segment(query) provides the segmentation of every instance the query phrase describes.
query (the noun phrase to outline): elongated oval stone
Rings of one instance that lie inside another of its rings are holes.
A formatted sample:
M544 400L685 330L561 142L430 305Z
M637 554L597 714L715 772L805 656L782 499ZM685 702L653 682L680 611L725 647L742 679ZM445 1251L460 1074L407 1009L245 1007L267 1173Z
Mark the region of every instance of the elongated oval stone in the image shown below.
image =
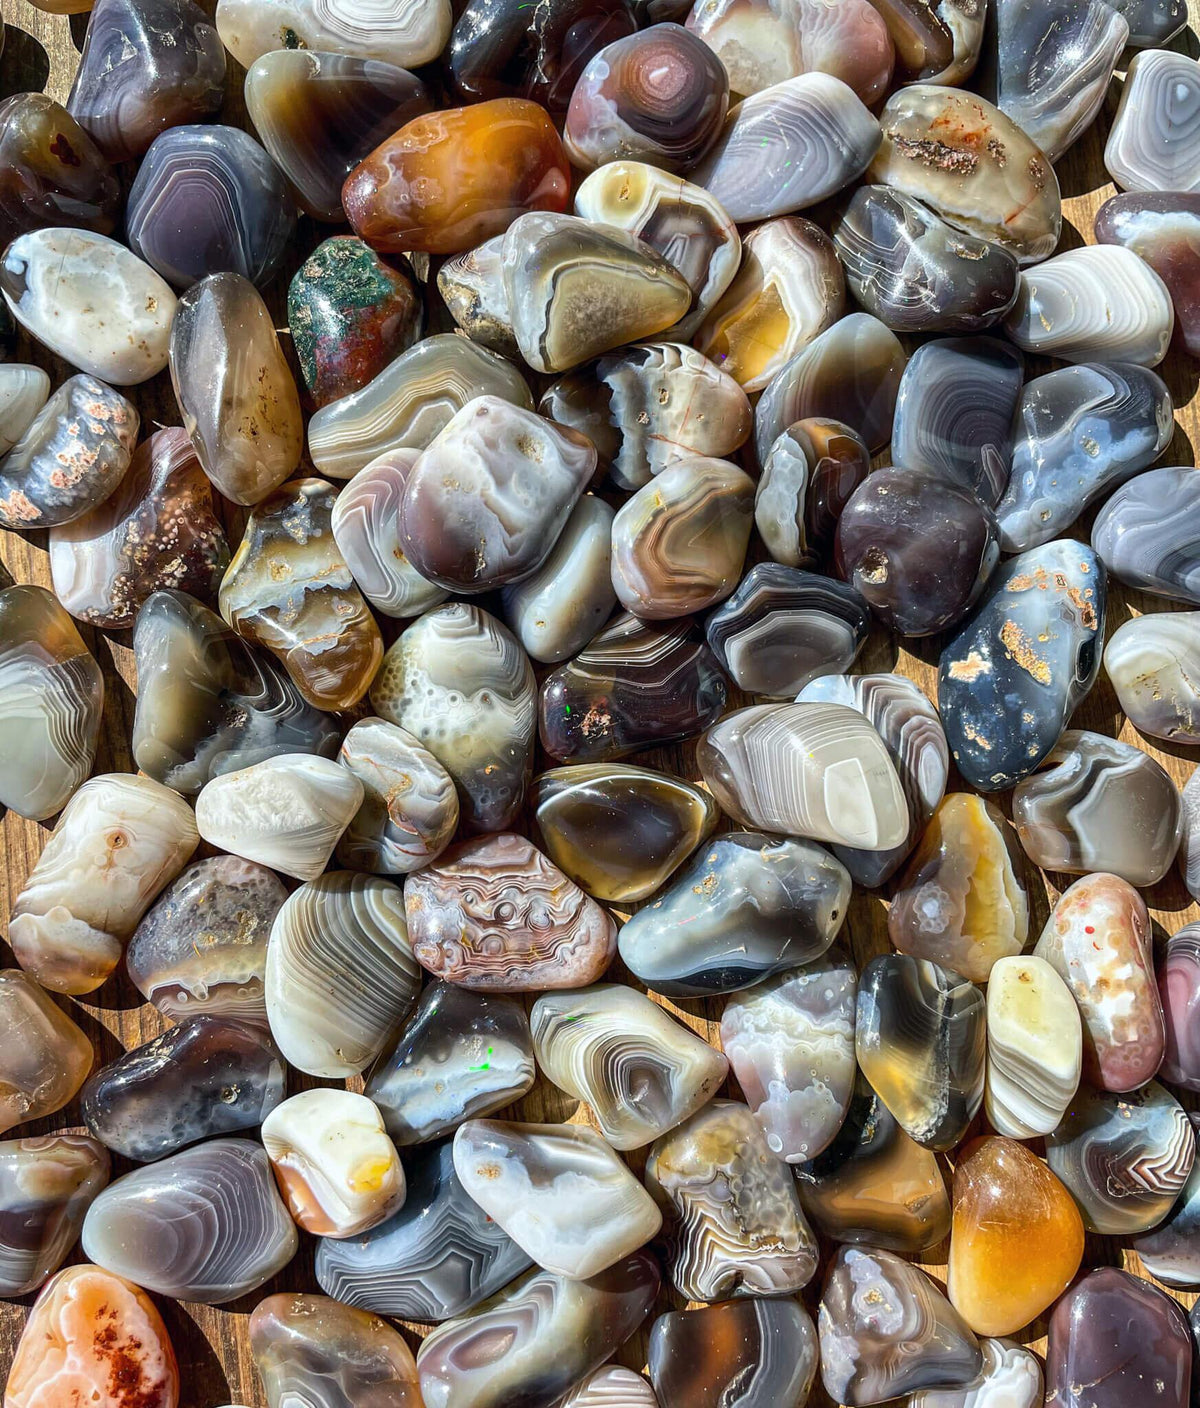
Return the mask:
M1104 152L1104 163L1117 185L1131 191L1191 191L1200 187L1195 161L1200 148L1200 64L1183 53L1154 49L1133 55Z
M610 1364L602 1367L580 1381L562 1401L564 1408L659 1408L658 1401L653 1390L642 1375L617 1365Z
M1122 582L1149 593L1200 606L1200 581L1194 549L1196 504L1200 501L1200 476L1194 477L1190 468L1167 467L1151 470L1124 485L1104 505L1093 524L1092 545L1108 569Z
M0 1290L6 1298L37 1292L62 1263L75 1241L90 1203L109 1180L110 1162L107 1150L91 1137L63 1133L0 1142Z
M985 1088L985 1107L989 1122L998 1133L1020 1140L1048 1134L1057 1127L1078 1087L1082 1062L1082 1024L1072 991L1047 960L1031 955L999 958L989 973L987 993L987 1070Z
M337 52L408 68L435 61L446 43L452 24L451 0L375 0L367 7L344 0L335 0L322 4L312 0L220 0L215 22L223 42L237 61L248 69L262 54L283 48Z
M19 968L0 969L0 1016L4 1017L0 1045L0 1133L16 1125L52 1114L67 1104L82 1085L92 1065L94 1054L90 1040L68 1015L51 999L44 989Z

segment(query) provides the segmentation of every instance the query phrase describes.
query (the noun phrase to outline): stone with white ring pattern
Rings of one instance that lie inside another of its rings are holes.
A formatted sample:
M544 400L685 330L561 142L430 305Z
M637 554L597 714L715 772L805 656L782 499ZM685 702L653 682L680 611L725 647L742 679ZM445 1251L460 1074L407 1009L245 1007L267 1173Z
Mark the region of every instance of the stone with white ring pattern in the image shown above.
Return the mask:
M445 46L453 23L451 0L219 0L215 20L220 39L244 68L269 51L290 47L340 53L367 60L375 59L408 69L435 60Z
M1030 1139L1050 1132L1058 1126L1079 1085L1082 1059L1082 1024L1071 990L1048 962L1028 954L999 958L988 977L986 1023L988 1056L984 1097L988 1119L997 1133L1017 1139Z
M1200 63L1184 54L1151 48L1135 55L1130 63L1117 114L1110 131L1104 154L1105 165L1116 183L1125 190L1186 192L1200 189Z
M983 1366L977 1377L961 1387L921 1390L908 1399L907 1408L1041 1408L1043 1400L1043 1377L1039 1362L1030 1351L1008 1339L980 1337L979 1344L983 1357Z

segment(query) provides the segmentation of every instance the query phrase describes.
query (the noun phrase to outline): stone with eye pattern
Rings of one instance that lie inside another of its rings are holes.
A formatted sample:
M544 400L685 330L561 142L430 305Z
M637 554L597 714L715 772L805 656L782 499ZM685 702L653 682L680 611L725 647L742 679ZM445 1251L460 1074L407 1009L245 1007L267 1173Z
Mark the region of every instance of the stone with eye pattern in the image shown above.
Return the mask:
M1162 49L1149 49L1132 57L1104 153L1104 163L1117 185L1129 191L1189 192L1200 187L1195 161L1200 150L1200 64L1187 55Z
M885 20L895 46L895 76L897 87L915 82L958 85L970 77L979 59L988 7L980 0L871 0Z
M1144 592L1193 605L1200 605L1200 574L1196 552L1196 506L1200 499L1200 478L1188 467L1166 467L1149 470L1126 483L1107 501L1093 523L1092 546L1108 569L1121 581Z
M6 362L0 365L0 454L6 454L19 441L36 417L50 395L51 387L50 378L42 368L28 364Z

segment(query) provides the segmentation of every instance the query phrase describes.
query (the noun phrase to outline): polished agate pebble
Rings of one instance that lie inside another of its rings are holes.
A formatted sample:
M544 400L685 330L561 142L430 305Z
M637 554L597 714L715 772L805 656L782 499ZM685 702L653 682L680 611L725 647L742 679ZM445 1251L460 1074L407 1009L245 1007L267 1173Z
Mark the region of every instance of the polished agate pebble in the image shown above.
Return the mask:
M527 578L543 564L566 524L576 501L593 477L597 461L596 450L585 436L497 397L481 396L467 403L418 457L406 477L400 510L399 541L406 558L424 579L461 594L485 592Z
M1168 351L1174 327L1174 309L1167 286L1150 265L1124 246L1101 244L1066 251L1021 274L1016 300L1003 322L1009 336L1022 350L1071 362L1122 361L1152 367L1159 364Z
M1112 495L1097 516L1092 529L1092 545L1108 569L1121 581L1145 592L1200 606L1200 580L1193 549L1195 538L1195 507L1200 495L1200 481L1193 483L1191 468L1156 468L1136 477Z
M878 1247L912 1255L945 1239L951 1223L950 1202L936 1154L914 1142L859 1073L842 1125L827 1148L811 1162L793 1166L803 1209L821 1233L835 1242Z
M120 204L120 185L107 160L90 136L60 104L41 92L15 93L0 102L0 239L6 244L21 233L43 226L67 226L87 228L102 234L112 234Z
M1174 37L1187 21L1186 0L1114 0L1113 8L1125 17L1130 27L1129 46L1140 48L1162 45Z
M588 1103L606 1141L621 1151L643 1147L692 1115L708 1101L725 1079L730 1063L702 1039L671 1018L661 1007L634 989L618 985L598 985L576 992L542 994L533 1005L530 1021L537 1065L546 1078L575 1098Z
M1115 875L1100 873L1078 879L1058 898L1033 953L1048 962L1070 987L1083 1019L1085 1078L1103 1090L1124 1092L1137 1089L1153 1076L1161 1063L1164 1047L1164 1020L1154 974L1150 922L1144 900L1132 886Z
M157 1160L201 1139L255 1128L284 1097L285 1067L260 1025L199 1014L96 1070L81 1091L82 1120L98 1140L122 1156L142 1163Z
M637 750L695 735L718 719L725 707L727 689L724 674L695 621L686 619L656 624L622 613L606 626L572 659L547 676L540 690L539 729L542 745L551 756L566 763L600 762L619 758Z
M696 997L746 988L776 973L814 961L828 949L844 922L851 891L851 880L845 868L820 847L801 840L742 832L723 833L706 843L663 895L635 913L621 928L618 942L623 963L648 987L672 997Z
M1072 1193L1089 1231L1121 1236L1148 1231L1163 1222L1187 1182L1195 1159L1196 1140L1190 1120L1173 1096L1157 1080L1123 1096L1081 1087L1059 1127L1045 1138L1049 1166Z
M169 355L172 383L184 425L204 471L223 496L241 505L256 505L292 475L299 466L304 438L299 395L265 303L247 278L236 272L214 274L192 285L181 297L171 331Z
M882 322L866 313L853 313L836 322L784 365L763 393L755 412L755 444L760 464L764 462L779 436L797 422L813 419L838 421L853 428L872 452L882 448L890 440L898 389L907 358L898 339Z
M99 989L120 960L122 948L155 897L186 865L199 841L193 810L177 794L147 777L115 773L93 777L73 795L12 906L9 940L18 963L39 983L58 992L81 994Z
M115 629L131 629L144 602L158 590L174 589L211 602L230 559L224 527L216 516L212 490L184 429L173 427L156 430L137 448L119 485L106 500L80 518L50 530L50 571L55 593L68 612L91 625Z
M834 548L835 568L880 622L904 637L934 636L959 621L981 596L1000 558L998 527L994 515L973 489L922 468L889 467L872 471L850 496L838 520Z
M50 396L51 387L50 378L43 369L29 364L6 362L0 364L0 455L6 455L25 434Z
M88 1206L109 1179L110 1159L103 1146L88 1136L60 1134L0 1142L0 1292L8 1299L37 1291L59 1267L76 1240Z
M574 164L587 172L615 160L639 160L676 174L689 172L716 142L728 109L730 77L720 59L701 38L675 24L659 24L612 41L591 58L575 86L565 118L564 143Z
M1174 308L1176 336L1192 356L1200 355L1200 299L1196 281L1200 278L1200 261L1196 234L1200 217L1200 192L1188 191L1167 193L1152 191L1123 193L1109 199L1098 209L1093 229L1098 243L1123 245L1139 256L1157 273L1167 287Z
M0 264L0 290L10 313L31 336L81 371L118 387L141 383L163 369L167 363L168 335L177 300L167 283L150 266L113 239L87 230L43 228L18 236L4 251ZM116 328L124 329L124 336L113 335Z
M641 1375L618 1365L609 1364L597 1370L582 1380L561 1400L562 1408L661 1408L653 1390Z
M244 85L247 112L265 148L305 212L319 220L340 224L344 219L341 202L342 185L349 172L378 145L409 120L429 110L430 94L418 77L391 63L356 55L278 47L256 59L247 70Z
M1043 1403L1043 1379L1041 1363L1031 1351L1009 1339L981 1337L978 1341L984 1363L978 1375L964 1385L947 1389L925 1389L911 1396L908 1408L1040 1408Z
M275 917L268 945L264 989L271 1034L288 1063L308 1074L334 1080L359 1075L383 1052L410 1008L419 988L420 975L406 928L401 888L388 880L333 870L295 889Z
M334 479L351 479L385 453L427 448L460 408L479 395L497 396L531 410L533 403L525 378L510 362L464 337L451 334L436 334L416 343L389 361L369 382L317 411L308 424L309 453L318 471Z
M643 1245L660 1229L661 1216L650 1196L605 1140L591 1128L577 1124L527 1124L489 1120L469 1120L458 1128L453 1141L454 1168L464 1188L522 1249L547 1270L577 1280L600 1274Z
M277 166L253 137L238 128L220 125L184 125L159 134L146 153L129 194L126 215L126 235L131 249L176 288L185 288L207 275L229 270L257 285L266 283L278 269L295 226L295 209L291 194Z
M1200 782L1194 772L1181 793L1183 808L1183 835L1177 859L1179 872L1189 893L1194 897L1200 892Z
M543 396L539 410L552 420L578 430L594 441L612 480L622 488L640 488L665 469L693 456L728 457L748 439L753 418L746 394L734 380L696 350L674 342L653 342L621 349L554 383Z
M591 763L553 769L535 779L531 796L543 847L554 862L592 897L609 903L644 899L658 890L714 829L719 815L709 794L681 778L625 763Z
M852 1408L879 1403L924 1388L961 1386L971 1381L982 1368L982 1355L974 1334L934 1281L890 1251L865 1246L839 1248L826 1276L818 1317L822 1381L832 1400Z
M0 463L0 526L21 531L53 527L83 517L111 494L129 468L141 419L135 406L121 394L89 375L74 375L60 385L28 423Z
M690 1300L717 1301L741 1297L791 1294L807 1284L817 1268L817 1244L802 1212L790 1168L770 1152L765 1135L747 1106L731 1100L715 1100L652 1145L646 1162L645 1183L663 1212L666 1264L678 1294Z
M982 798L964 793L951 793L939 803L895 892L888 913L888 938L900 952L941 964L974 982L986 983L995 961L1020 954L1028 937L1029 907L1020 855L1012 830L996 807Z
M977 1335L1013 1334L1041 1315L1064 1291L1078 1271L1084 1250L1084 1226L1072 1196L1041 1160L1024 1145L1004 1137L987 1137L966 1147L956 1163L953 1184L953 1218L949 1255L947 1295L952 1303Z
M385 1130L379 1109L363 1095L340 1089L317 1088L299 1092L269 1111L262 1121L262 1138L277 1183L293 1218L302 1230L318 1236L342 1238L357 1236L382 1222L401 1207L405 1199L405 1178L396 1150Z
M446 259L437 272L437 287L445 307L460 328L472 341L515 361L520 355L512 325L511 309L502 271L503 235L496 235L472 249Z
M305 384L317 409L360 390L420 337L424 311L413 279L403 260L387 260L354 236L337 235L320 243L295 273L288 287L287 307L289 330ZM280 50L270 55L269 60L329 61L335 56Z
M364 1309L420 1322L440 1322L468 1312L530 1267L531 1260L465 1191L454 1170L451 1140L405 1152L407 1191L403 1207L386 1221L356 1237L347 1240L321 1239L317 1246L315 1272L319 1286L338 1301Z
M249 0L219 0L215 20L221 38L235 59L247 69L266 52L283 49L335 52L409 68L436 61L449 36L452 23L451 0L374 0L366 6L345 0Z
M742 825L866 849L886 849L903 843L909 830L908 809L897 773L882 738L858 712L844 705L817 703L777 703L747 707L728 715L704 734L696 758L705 781L725 813Z
M85 1080L94 1060L92 1045L86 1035L32 978L19 969L0 969L0 1115L0 1134L22 1123L55 1113L71 1100Z
M221 583L219 601L222 617L243 637L272 651L282 662L297 689L313 707L325 710L350 709L369 689L384 656L380 631L338 550L330 525L336 490L318 477L291 480L256 505L248 520L242 541Z
M263 867L230 855L219 855L191 864L161 895L136 928L125 953L127 973L142 995L171 1020L183 1021L200 1016L266 1024L263 982L267 943L274 918L287 894L277 875Z
M1197 1221L1200 1190L1200 1171L1195 1164L1169 1216L1154 1229L1137 1237L1133 1244L1144 1268L1152 1276L1170 1286L1190 1286L1200 1282L1200 1241ZM1194 1134L1199 1122L1197 1116L1188 1114Z
M1191 922L1169 938L1158 963L1157 980L1165 1019L1165 1050L1158 1074L1169 1083L1189 1090L1200 1089L1200 1054L1194 1033L1200 1030L1196 1020L1197 1003L1200 998L1200 928Z
M1024 265L1046 258L1057 246L1061 225L1061 199L1058 181L1048 159L1024 131L999 109L977 95L937 84L921 83L896 91L879 114L883 140L868 173L871 180L894 188L923 203L957 229L1006 248Z
M85 1255L105 1270L130 1279L160 1295L212 1305L223 1304L260 1287L290 1261L298 1248L298 1232L277 1192L266 1153L260 1145L247 1139L218 1138L128 1173L114 1181L93 1202L84 1221L82 1243Z
M692 290L684 276L657 250L629 232L562 213L529 213L513 221L505 234L501 259L502 277L517 345L524 360L536 370L548 373L565 371L618 346L656 336L675 325L691 307Z
M871 0L886 22L895 47L895 77L898 86L917 82L952 85L961 84L971 75L979 58L984 36L986 6L960 0ZM1135 4L1139 0L1124 0Z
M807 1162L821 1153L834 1139L849 1108L856 1071L854 1045L856 978L853 966L841 955L831 954L801 968L786 971L732 997L725 1006L720 1025L721 1042L735 1076L774 1154L791 1164Z
M852 88L838 78L824 72L810 72L778 82L755 93L732 109L716 144L692 174L692 179L711 193L737 224L755 222L809 207L833 195L862 175L880 145L880 126Z
M612 1408L684 1408L693 1404L719 1404L726 1408L802 1408L815 1377L818 1359L817 1338L810 1315L792 1298L736 1301L659 1315L651 1327L647 1353L654 1394L643 1399L630 1389L628 1395L597 1400L597 1405L612 1403Z
M851 667L869 634L870 618L860 593L836 580L771 562L757 564L745 576L734 593L707 619L706 636L722 666L738 688L755 695L790 698L817 676L843 673Z
M0 591L0 804L22 816L42 822L60 810L91 773L99 736L105 691L102 673L71 619L48 590L35 585L13 585Z
M934 211L903 192L884 185L859 186L831 228L832 237L845 268L847 282L858 303L894 331L974 333L996 323L1016 299L1019 266L1013 254L1001 245L956 230Z
M413 953L425 970L465 987L494 992L515 992L587 986L603 974L616 950L616 928L613 918L522 836L501 833L462 843L407 880L405 902Z
M401 1148L424 1143L452 1132L465 1120L485 1116L518 1100L532 1087L535 1079L534 1055L528 1020L518 1003L502 995L472 991L438 979L426 985L401 1031L378 1058L367 1079L366 1094L377 1104L389 1134Z
M798 567L824 563L833 551L837 523L847 501L871 471L871 454L860 434L845 423L825 417L808 417L788 426L770 446L757 486L754 523L771 558L787 566Z
M338 761L363 783L364 800L337 843L338 861L352 869L388 874L404 874L422 867L437 857L453 837L459 817L459 805L453 779L437 759L411 733L382 719L366 718L352 725L342 744Z
M1118 186L1130 191L1188 192L1200 188L1195 159L1200 152L1200 66L1193 57L1160 49L1153 49L1133 55L1104 151L1104 165Z
M271 1295L257 1304L248 1323L250 1348L271 1408L301 1403L387 1404L387 1408L422 1408L415 1361L401 1333L377 1316L317 1295L288 1292Z
M1012 799L1013 820L1026 853L1041 868L1075 874L1110 872L1140 888L1155 884L1171 869L1181 839L1181 802L1178 790L1161 765L1139 748L1104 735L1083 730L1068 730L1034 774L1016 786Z
M1032 955L1013 955L996 960L988 976L986 1021L988 1058L985 1086L985 1108L989 1122L997 1132L1019 1140L1050 1133L1058 1126L1079 1085L1082 1061L1082 1024L1071 990L1048 961Z
M654 1256L641 1250L588 1280L572 1280L541 1269L519 1279L463 1316L440 1325L421 1342L417 1361L424 1408L502 1408L519 1402L526 1408L551 1408L582 1379L598 1367L636 1331L658 1295L662 1279Z
M39 1408L50 1403L86 1402L98 1408L180 1408L180 1377L175 1354L166 1328L152 1300L139 1287L96 1266L84 1264L64 1269L47 1285L32 1310L15 1351L4 1393L11 1408Z
M612 528L612 581L622 607L643 619L670 619L699 611L729 596L741 575L753 519L754 484L747 474L728 461L693 455L668 466L632 496L615 515Z
M531 759L536 715L536 684L530 663L511 632L487 612L466 603L450 603L427 613L407 628L388 650L370 691L371 705L380 717L409 731L451 775L459 791L460 817L471 831L493 831L508 825L521 809Z
M900 954L887 954L872 960L860 974L854 1041L859 1067L898 1122L921 1145L939 1151L958 1145L983 1100L986 1038L984 993L958 974L931 961Z
M350 172L342 188L342 207L356 234L381 251L421 250L434 254L458 254L506 230L517 217L528 211L564 211L569 199L569 171L564 148L546 111L534 103L518 98L502 98L463 108L447 109L414 118L394 132ZM415 0L403 0L413 9Z
M1077 704L1089 692L1099 673L1107 597L1105 569L1098 555L1077 540L1064 539L1040 545L1005 563L993 576L983 601L944 647L939 661L938 704L952 754L963 778L973 787L988 792L1008 788L1030 774L1054 747Z
M221 39L204 11L190 0L96 0L87 26L83 48L66 108L111 162L123 161L142 155L161 131L182 124L209 120L220 110L225 94L226 59Z

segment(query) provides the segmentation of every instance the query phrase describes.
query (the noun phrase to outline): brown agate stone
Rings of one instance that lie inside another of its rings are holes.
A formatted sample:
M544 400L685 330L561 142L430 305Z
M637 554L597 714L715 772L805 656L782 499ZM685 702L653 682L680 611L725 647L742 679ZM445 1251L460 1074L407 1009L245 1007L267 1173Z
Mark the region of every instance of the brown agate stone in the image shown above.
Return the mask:
M89 135L62 106L42 93L18 93L0 102L0 240L4 245L23 232L45 226L83 227L104 234L112 233L120 203L120 185L108 162Z

